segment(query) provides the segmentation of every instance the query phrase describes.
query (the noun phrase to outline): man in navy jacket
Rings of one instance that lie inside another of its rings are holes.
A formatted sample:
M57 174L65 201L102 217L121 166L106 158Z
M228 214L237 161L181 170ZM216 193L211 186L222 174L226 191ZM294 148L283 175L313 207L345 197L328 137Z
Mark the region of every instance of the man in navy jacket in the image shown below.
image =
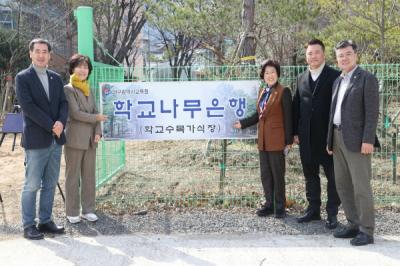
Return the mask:
M68 112L68 105L64 93L62 80L58 74L46 68L50 59L51 46L48 41L41 39L33 39L29 45L29 54L33 64L16 75L16 90L18 101L22 107L23 117L23 127L22 144L25 150L25 180L21 198L22 212L22 219L24 230L24 237L30 239L42 239L45 233L64 233L64 228L56 225L52 220L52 212L55 190L59 176L62 146L65 142L64 127L66 123ZM40 188L39 215L39 224L36 228L36 195Z

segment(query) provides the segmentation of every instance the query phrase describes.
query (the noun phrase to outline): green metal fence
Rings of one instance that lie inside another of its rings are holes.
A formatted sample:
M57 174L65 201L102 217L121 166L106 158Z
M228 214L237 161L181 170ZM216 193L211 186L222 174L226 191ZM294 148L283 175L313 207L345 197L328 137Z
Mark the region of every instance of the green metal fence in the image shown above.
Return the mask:
M116 141L108 142L102 141L99 146L97 151L96 174L96 187L99 187L109 180L117 173L123 169L125 165L125 141ZM93 72L91 76L91 83L96 100L99 106L100 101L99 86L100 82L107 82L111 81L118 82L123 82L125 73L123 68L117 67L112 67L96 62L94 62Z
M108 187L110 193L100 198L102 202L112 203L114 207L125 209L129 207L136 208L161 204L185 206L214 206L218 207L237 206L255 206L262 197L262 189L259 176L258 153L255 140L204 140L188 141L133 141L103 142L98 153L98 185L102 184L118 171L121 177L113 181L114 185ZM400 65L396 64L384 65L366 65L362 66L376 75L380 83L380 109L378 131L377 133L383 148L373 155L373 187L377 203L400 202L400 187L398 179L399 133ZM158 67L143 69L142 73L132 73L129 69L95 66L94 77L96 88L101 81L114 82L123 80L127 82L138 81L150 82L154 81L201 80L249 80L258 79L259 66L242 66L196 67L176 69ZM305 201L304 182L297 148L294 148L287 158L287 168L286 181L287 197L301 203ZM281 70L281 83L295 89L296 76L305 70L306 66L284 66ZM324 187L326 182L321 170L321 180ZM175 78L173 73L180 73L180 78ZM323 191L323 197L327 196Z

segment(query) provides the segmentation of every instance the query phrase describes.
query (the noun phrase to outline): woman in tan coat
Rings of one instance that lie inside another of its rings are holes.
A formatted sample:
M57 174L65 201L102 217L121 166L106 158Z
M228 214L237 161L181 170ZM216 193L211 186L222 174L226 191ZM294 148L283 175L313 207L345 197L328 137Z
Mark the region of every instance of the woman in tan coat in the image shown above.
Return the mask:
M248 127L258 123L258 145L260 161L261 179L265 198L265 202L261 208L255 213L259 216L266 216L274 214L276 218L285 218L285 157L292 145L292 99L290 89L279 84L280 70L280 66L278 62L271 60L262 62L260 77L263 81L259 91L257 102L257 109L252 116L236 122L233 127L240 129Z
M88 57L80 54L76 54L71 57L69 63L70 83L64 87L65 94L67 98L69 106L69 115L65 131L67 141L64 148L66 167L65 173L66 179L65 185L66 195L66 210L67 220L71 223L79 223L81 217L92 222L97 221L98 218L95 213L95 191L96 175L95 171L96 151L97 144L101 138L101 127L100 122L105 121L107 117L98 113L96 106L94 97L90 90L88 78L92 70L92 65ZM82 207L82 213L79 211Z

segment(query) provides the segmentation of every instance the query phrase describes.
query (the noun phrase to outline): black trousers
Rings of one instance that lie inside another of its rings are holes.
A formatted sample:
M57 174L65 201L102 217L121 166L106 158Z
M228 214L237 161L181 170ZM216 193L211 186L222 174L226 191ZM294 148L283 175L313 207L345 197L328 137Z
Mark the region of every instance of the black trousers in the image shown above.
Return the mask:
M286 198L285 195L285 157L282 151L259 151L260 162L261 178L263 188L266 202L265 205L273 207L276 210L283 210L285 207Z
M302 165L306 183L306 197L309 204L308 209L312 209L320 213L321 197L320 170L320 164L323 168L327 179L327 191L328 199L326 205L326 211L328 216L337 215L338 211L338 208L341 203L336 189L334 173L333 161L334 160L331 158L324 160L320 163L316 162L304 162L302 159Z

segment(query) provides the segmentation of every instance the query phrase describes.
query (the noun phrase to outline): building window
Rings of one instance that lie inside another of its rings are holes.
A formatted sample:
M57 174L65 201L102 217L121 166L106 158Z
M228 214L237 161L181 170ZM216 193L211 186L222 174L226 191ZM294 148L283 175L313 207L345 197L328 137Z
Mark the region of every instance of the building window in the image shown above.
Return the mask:
M0 9L0 26L7 29L13 29L14 27L13 19L12 15L12 11L8 9Z

